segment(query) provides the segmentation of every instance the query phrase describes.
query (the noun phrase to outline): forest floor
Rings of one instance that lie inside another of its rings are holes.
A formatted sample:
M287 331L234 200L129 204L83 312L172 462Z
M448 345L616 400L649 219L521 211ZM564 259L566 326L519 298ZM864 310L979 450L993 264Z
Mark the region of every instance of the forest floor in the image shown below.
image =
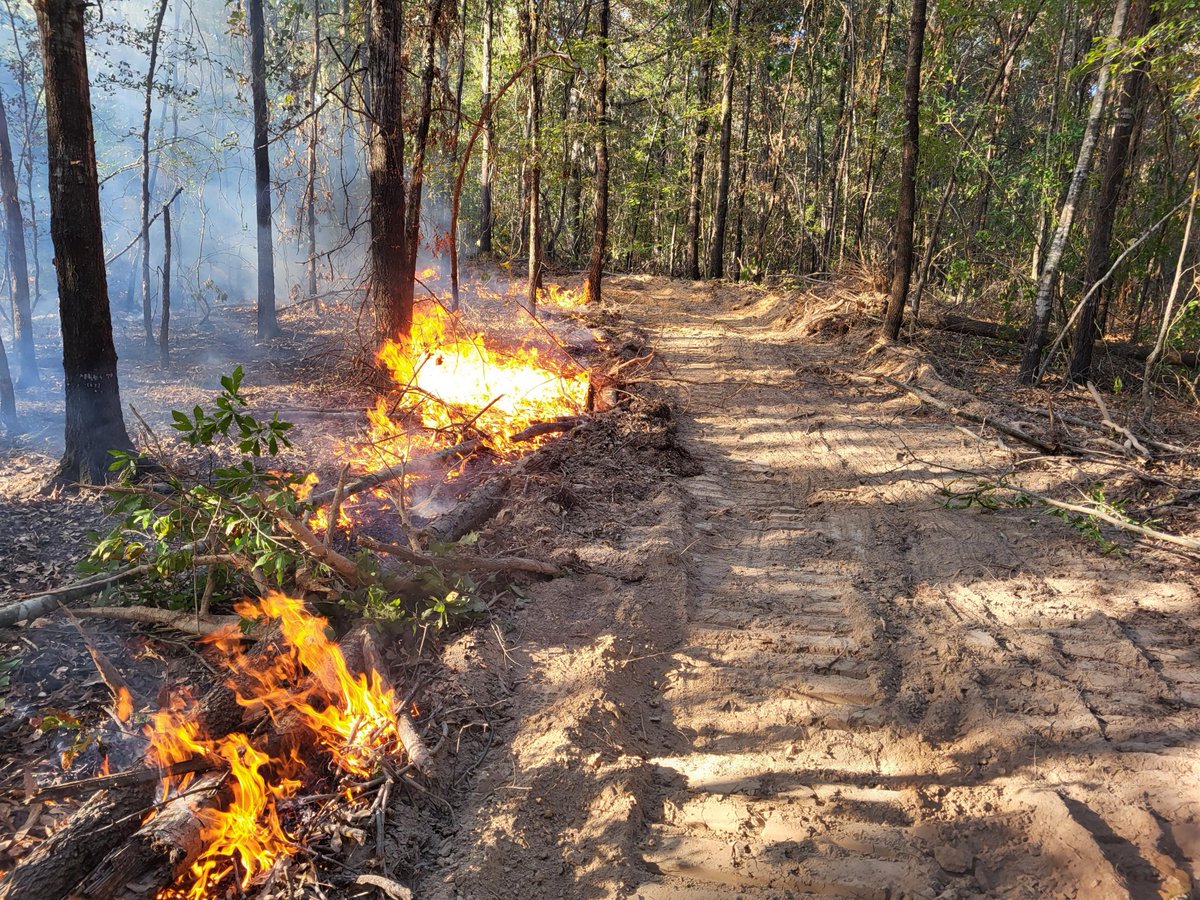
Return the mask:
M657 377L675 409L678 443L703 472L647 482L635 465L611 476L615 502L573 502L557 536L592 572L533 586L530 601L491 640L475 638L450 650L484 662L500 723L492 750L417 887L421 897L975 897L1188 897L1200 881L1200 601L1193 562L1144 547L1115 555L1037 509L948 509L942 489L967 471L1006 471L1013 454L963 435L954 421L871 377L869 346L853 336L797 337L794 311L777 294L626 277L607 293L657 351ZM1067 479L1052 461L1032 482L1046 489Z
M479 537L484 551L549 558L569 568L566 577L526 584L492 599L490 618L447 639L435 666L417 662L420 705L448 735L429 799L400 797L390 819L384 870L413 883L417 898L548 897L1189 897L1200 881L1200 577L1194 561L1104 529L1098 541L1038 508L949 508L946 494L1011 471L1020 457L1023 486L1057 494L1100 477L1088 461L1023 455L965 434L956 422L875 376L916 377L927 390L963 404L993 395L1012 373L968 343L936 348L941 380L920 348L878 353L858 312L807 314L790 294L626 276L606 286L608 312L598 318L629 357L655 350L631 406L551 443L513 489L513 501ZM298 420L298 466L335 466L334 445L352 427L349 412L367 404L369 387L351 383L333 333L269 350L231 345L213 359L202 331L182 342L176 373L158 375L148 361L131 366L127 392L152 424L208 395L218 375L246 356L251 405ZM35 436L9 451L0 486L0 536L14 565L0 573L0 590L24 591L67 580L97 504L37 497L35 486L52 468L53 439ZM75 694L91 663L47 658L11 698L0 732L6 757L35 752L22 719L36 704ZM192 676L190 657L156 668L163 648L139 643L136 665L150 672L144 693ZM5 646L67 640L62 623L5 635ZM1165 507L1159 527L1194 533L1193 509ZM1102 466L1106 484L1133 477L1120 459ZM1169 439L1195 444L1196 421L1183 422ZM116 627L102 635L106 647L129 639ZM1174 483L1183 471L1165 466L1153 478ZM103 686L84 684L101 706Z

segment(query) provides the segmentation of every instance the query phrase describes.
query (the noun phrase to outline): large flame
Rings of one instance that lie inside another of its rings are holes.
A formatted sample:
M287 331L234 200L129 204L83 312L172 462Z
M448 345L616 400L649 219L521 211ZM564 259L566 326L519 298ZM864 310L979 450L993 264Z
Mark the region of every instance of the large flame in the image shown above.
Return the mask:
M261 600L242 603L237 610L245 618L267 617L278 620L285 649L269 666L253 666L241 652L232 651L228 665L238 675L233 681L240 703L253 712L266 713L283 734L305 733L316 740L304 740L305 746L319 748L342 772L356 777L370 774L382 758L399 754L399 700L377 671L368 676L351 674L341 649L327 637L328 621L307 611L302 601L273 592ZM200 812L204 850L191 869L192 884L185 895L190 900L203 900L219 882L234 877L243 889L297 846L280 821L277 802L295 795L305 763L291 748L273 758L239 732L214 741L200 733L189 698L180 696L156 715L147 731L151 744L150 759L162 767L202 756L229 768L233 799L224 809L205 809ZM166 779L165 790L178 795L193 776ZM180 896L177 892L165 892L162 897Z
M467 432L479 435L497 452L510 453L517 449L510 437L533 424L583 412L587 402L588 374L568 358L561 362L547 357L534 345L501 350L481 332L466 330L463 322L435 303L419 303L409 340L387 340L378 353L378 362L387 369L396 387L390 395L379 398L374 408L368 411L370 457L377 463L395 464L407 458L413 451L451 442ZM414 435L413 421L424 429L427 436Z

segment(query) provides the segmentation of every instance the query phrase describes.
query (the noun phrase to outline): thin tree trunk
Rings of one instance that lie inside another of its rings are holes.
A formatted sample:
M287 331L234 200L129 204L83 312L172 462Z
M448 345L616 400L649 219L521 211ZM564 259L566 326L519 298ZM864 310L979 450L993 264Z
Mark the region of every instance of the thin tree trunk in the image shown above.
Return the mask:
M2 205L7 239L7 258L11 283L13 320L20 377L22 384L37 384L39 379L34 340L24 228L3 95L0 93L0 205Z
M15 430L17 423L17 417L14 387L8 362L2 339L0 339L0 424L10 430Z
M1094 202L1082 287L1085 293L1104 275L1109 266L1114 225L1131 153L1141 94L1147 78L1149 47L1139 55L1133 68L1122 78L1115 117L1102 159L1100 188ZM1088 380L1094 341L1103 335L1098 333L1096 315L1102 291L1094 291L1081 311L1074 339L1074 345L1067 376L1071 382L1081 384ZM1124 39L1136 41L1146 34L1150 19L1149 0L1131 0Z
M880 41L878 64L872 89L867 144L867 156L864 165L864 173L865 184L859 200L859 211L855 239L855 246L862 258L862 246L869 222L875 181L876 157L878 146L878 128L881 88L892 24L894 14L895 0L888 0L886 13Z
M141 179L142 201L141 207L142 289L142 305L145 346L148 351L153 345L152 314L150 292L150 240L149 225L151 192L150 181L151 162L149 149L154 81L161 33L168 0L161 0L154 22L151 39L148 68L145 85L145 96L142 135L142 172Z
M528 278L526 307L532 313L536 313L537 299L543 284L543 251L541 205L540 117L541 89L538 67L534 66L530 68L527 104L527 128L529 143L527 170L528 231ZM539 28L539 0L526 0L523 8L524 50L526 60L534 60L538 54Z
M405 302L411 309L413 303L417 259L420 248L422 195L425 164L432 112L433 88L436 70L436 38L445 0L432 0L429 9L428 27L424 48L424 57L421 83L420 108L414 142L406 210L407 218L405 239L407 250L404 258L405 266L401 276L401 290L406 293Z
M309 109L311 117L308 153L308 164L306 198L306 217L308 253L307 268L309 298L314 312L319 311L320 305L317 290L317 254L316 231L317 181L317 152L319 137L319 113L317 107L317 96L319 83L321 34L320 29L320 0L313 0L312 67L309 95Z
M378 327L383 336L404 339L410 334L412 322L412 290L403 287L404 272L412 270L403 260L408 251L405 238L406 196L404 173L404 133L402 119L404 78L403 59L403 8L401 0L370 0L370 29L368 37L368 70L371 95L368 170L370 183L371 261L371 289Z
M1089 172L1103 114L1110 71L1129 7L1129 0L1117 0L1109 36L1109 43L1095 83L1091 105L1073 174L1046 257L1036 291L1028 334L1018 379L1023 383L1030 384L1035 382L1047 338L1054 289L1057 282L1058 271L1074 219L1078 201Z
M1164 352L1175 318L1175 309L1179 295L1196 212L1197 200L1200 196L1200 158L1193 164L1195 169L1192 192L1184 231L1171 288L1163 312L1156 342L1146 360L1144 371L1141 396L1142 402L1142 411L1141 418L1144 425L1149 423L1153 412L1153 383L1154 371Z
M723 278L726 230L728 215L731 163L732 120L734 88L736 73L741 10L741 0L732 0L720 116L721 128L719 143L719 167L713 239L708 264L708 274L710 278Z
M893 341L898 338L912 273L914 224L916 201L916 178L918 162L920 129L919 121L921 68L926 20L926 0L913 0L907 56L904 109L905 115L901 180L894 248L894 268L883 333L886 339Z
M265 60L265 27L263 9L264 0L248 0L251 41L251 76L253 100L253 127L257 237L258 288L257 307L257 339L264 340L277 336L276 306L273 249L267 94Z
M169 337L171 302L170 292L171 274L171 234L170 201L162 207L163 235L163 247L161 301L161 316L159 340L159 354L161 367L167 370L170 366Z
M739 166L738 186L736 198L736 209L734 229L734 245L732 257L732 263L734 267L733 278L735 282L741 280L742 256L744 244L744 225L745 197L747 189L748 167L748 150L752 101L752 72L747 72L743 110Z
M696 122L692 154L687 223L687 276L694 280L700 279L700 241L703 177L706 137L709 125L709 118L707 106L711 78L712 62L706 46L713 26L715 0L708 0L706 16L702 34L704 45L700 63L699 88L699 102L701 109Z
M595 154L596 158L595 214L594 238L586 288L586 300L590 303L599 303L601 299L602 276L607 250L608 229L609 169L607 133L608 126L607 107L610 0L599 0L597 79L595 104L596 132Z
M480 254L489 255L493 252L492 184L494 175L493 154L493 122L489 111L484 124L480 179L481 189L481 212L479 250ZM483 0L484 4L482 27L483 31L481 73L481 108L487 111L491 102L494 4L492 0Z
M103 242L84 31L84 0L35 0L42 49L46 105L52 235L55 249L65 380L65 452L54 479L58 482L103 483L109 475L110 449L133 449L123 421L103 253Z

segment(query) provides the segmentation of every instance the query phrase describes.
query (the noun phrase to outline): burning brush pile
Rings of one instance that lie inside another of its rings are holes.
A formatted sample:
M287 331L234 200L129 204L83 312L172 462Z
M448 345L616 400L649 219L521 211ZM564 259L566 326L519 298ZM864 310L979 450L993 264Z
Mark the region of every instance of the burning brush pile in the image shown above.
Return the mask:
M514 324L513 299L478 286L471 318L448 313L437 301L419 304L410 339L385 342L377 358L390 383L367 411L362 437L346 442L324 485L314 476L291 472L277 460L293 440L288 422L254 418L244 395L241 368L225 378L214 406L174 413L174 427L191 450L174 458L159 443L153 484L131 479L113 488L116 527L98 542L90 561L97 574L82 582L77 597L126 582L140 585L143 598L169 586L191 591L196 602L182 611L141 606L80 608L70 619L86 642L85 617L104 616L165 626L196 635L218 676L207 691L178 690L152 704L131 695L115 666L87 644L114 702L102 767L31 792L41 803L91 795L85 803L0 881L0 900L131 896L197 900L260 891L279 896L322 896L321 883L359 884L402 896L383 859L383 829L393 787L429 792L420 782L436 755L420 737L437 725L393 688L381 648L441 624L487 579L558 573L551 563L519 557L484 557L465 537L493 516L530 453L554 434L579 426L592 406L595 376L580 360L592 333L562 317L554 328L522 311L528 322ZM340 850L349 845L372 847L376 869L348 871ZM578 304L576 296L556 290L545 298L566 310ZM134 475L139 460L128 455L115 463Z

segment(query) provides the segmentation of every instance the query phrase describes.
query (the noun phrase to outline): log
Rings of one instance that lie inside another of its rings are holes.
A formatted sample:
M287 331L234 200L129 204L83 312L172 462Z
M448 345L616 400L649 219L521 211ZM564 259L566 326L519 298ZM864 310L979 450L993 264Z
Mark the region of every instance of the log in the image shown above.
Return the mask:
M94 869L111 849L124 841L139 828L142 816L152 803L156 787L152 781L97 793L75 812L65 824L16 865L0 883L0 900L61 900L71 894L76 885Z
M498 513L503 504L509 483L508 475L498 475L485 481L472 490L468 496L451 510L435 519L422 529L421 534L426 542L453 543L481 526Z
M944 314L931 323L931 327L939 330L1009 342L1019 342L1023 339L1020 330L1012 326L974 319L953 314Z
M989 416L973 413L947 403L912 385L904 383L882 374L879 378L890 385L907 392L924 402L952 415L977 424L992 428L998 431L1050 455L1055 455L1060 452L1060 448L1050 446L1017 426Z
M225 792L225 772L213 772L201 777L182 794L167 802L150 821L141 826L127 841L103 858L92 872L83 879L76 889L77 894L89 900L109 900L119 894L126 886L135 881L163 886L171 885L187 872L205 847L202 838L203 824L198 814L201 809L218 804Z
M242 633L239 629L242 619L238 616L203 616L188 610L171 610L154 607L87 607L76 610L73 614L80 617L104 618L172 628L183 633L204 636L233 629L244 639L250 641L255 639L255 631Z

